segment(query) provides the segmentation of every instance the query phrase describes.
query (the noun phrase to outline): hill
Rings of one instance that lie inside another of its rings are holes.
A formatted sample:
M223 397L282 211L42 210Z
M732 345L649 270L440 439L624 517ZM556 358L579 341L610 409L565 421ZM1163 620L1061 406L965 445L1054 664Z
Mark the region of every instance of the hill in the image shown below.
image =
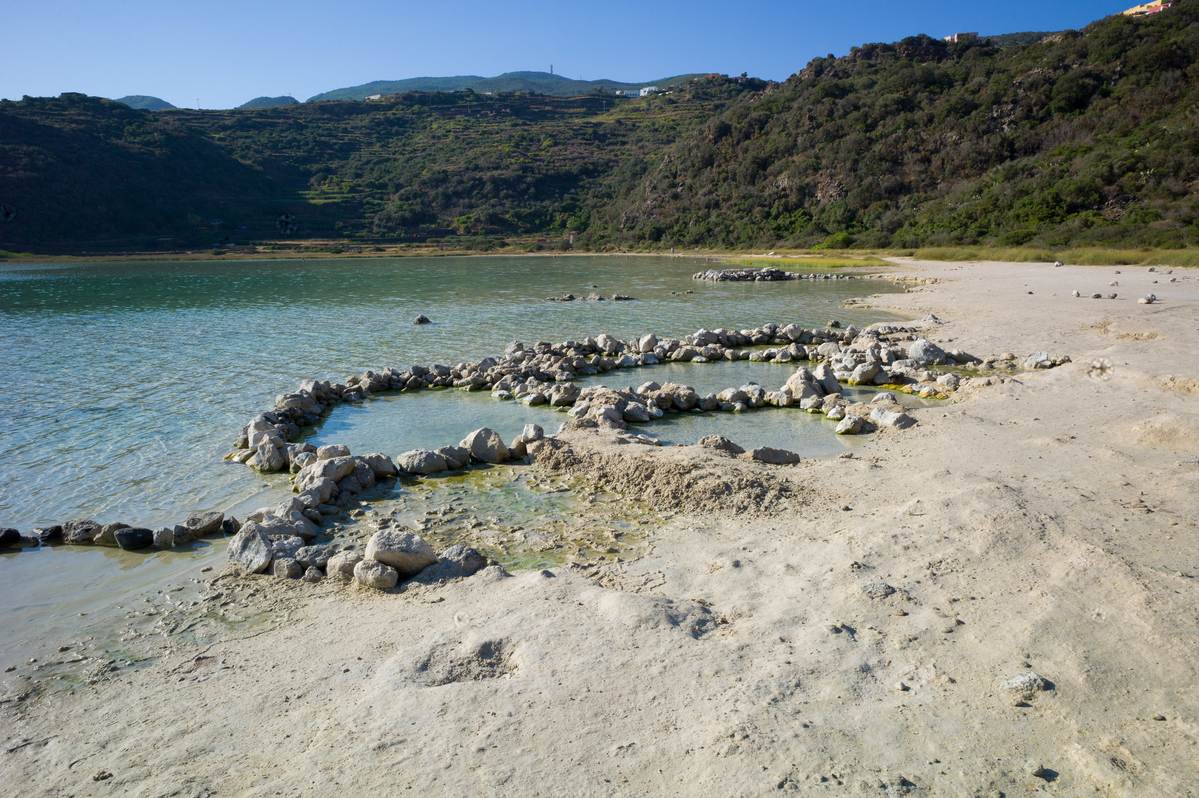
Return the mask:
M249 101L238 107L238 109L247 109L273 107L278 106L295 104L299 102L292 96L269 97L262 96Z
M361 100L376 94L391 95L414 91L435 92L440 91L449 92L469 89L478 93L524 91L555 96L577 96L601 89L605 91L632 90L651 85L662 86L680 84L702 76L698 74L682 75L638 83L625 83L606 79L590 81L575 80L547 72L512 72L489 78L473 76L414 78L396 81L377 81L359 86L340 89L312 96L307 102L330 100Z
M135 95L130 95L114 100L136 109L153 111L158 110L173 109L177 107L159 98L151 96Z
M13 223L0 225L0 249L25 248L162 246L157 238L173 238L166 246L206 246L215 241L244 241L281 236L275 220L284 213L297 217L295 237L409 237L452 233L491 235L582 229L590 216L590 203L609 201L635 184L656 155L741 95L767 84L715 79L670 96L621 100L610 97L488 96L464 93L409 93L370 103L310 103L231 111L181 109L164 115L135 110L111 101L74 94L0 104L0 202L19 211Z
M96 246L170 238L193 245L293 237L416 238L453 232L475 236L575 233L575 243L586 248L918 247L942 245L1188 247L1199 238L1199 0L1185 0L1149 18L1113 17L1030 44L948 43L925 36L855 48L844 58L817 58L782 84L720 75L690 80L671 93L631 100L593 92L574 96L409 91L374 102L318 102L231 111L178 110L159 115L79 94L0 103L0 203L18 211L0 226L0 249ZM544 73L511 73L505 81L546 80ZM296 230L275 227L279 214L295 214Z
M597 210L585 244L658 242L663 246L898 246L994 244L1006 245L1183 247L1199 243L1199 1L1183 0L1171 9L1141 20L1117 15L1033 45L999 48L983 42L952 44L920 35L894 44L868 44L839 59L816 59L784 83L744 97L663 154L645 180L626 196Z
M979 37L995 47L1006 47L1036 44L1050 36L1061 35L1061 31L1028 31L1015 33L995 35L987 35Z

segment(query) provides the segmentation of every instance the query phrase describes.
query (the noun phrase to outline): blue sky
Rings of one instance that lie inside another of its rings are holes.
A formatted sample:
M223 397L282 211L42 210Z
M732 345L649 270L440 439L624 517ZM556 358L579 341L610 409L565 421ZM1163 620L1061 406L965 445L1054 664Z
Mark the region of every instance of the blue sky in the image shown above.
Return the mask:
M8 1L0 60L0 97L53 96L69 90L113 98L133 93L157 96L179 106L229 109L257 96L292 95L302 100L321 92L383 79L468 74L487 76L521 70L553 71L573 78L647 81L680 73L713 71L783 80L817 55L845 55L850 47L869 42L887 42L923 32L936 37L974 30L985 34L1075 28L1133 5L1130 0L970 3L930 0L919 3L756 0L673 2L654 0L591 3L538 1L503 4L473 0L412 3L369 0L266 2L213 0L201 5L125 0L119 3L73 0Z

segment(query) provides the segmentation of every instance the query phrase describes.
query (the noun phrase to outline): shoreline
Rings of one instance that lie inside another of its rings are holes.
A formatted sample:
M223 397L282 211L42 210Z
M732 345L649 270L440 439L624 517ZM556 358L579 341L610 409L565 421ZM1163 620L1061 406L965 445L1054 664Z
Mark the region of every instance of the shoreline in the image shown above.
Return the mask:
M1065 794L1185 796L1198 775L1199 701L1193 693L1199 658L1199 473L1195 311L1199 290L1193 275L1166 285L1144 269L1123 268L1118 301L1082 299L1110 279L1090 269L1038 265L903 263L902 268L938 282L864 300L876 308L941 317L936 342L978 352L1062 350L1075 362L965 394L925 425L880 435L861 455L772 469L688 447L661 450L618 443L599 431L573 430L558 467L686 509L652 531L648 555L583 574L567 567L422 585L379 596L325 581L316 587L256 577L218 577L206 589L243 615L285 613L287 618L250 630L227 629L201 647L168 637L145 666L112 670L91 689L43 694L27 706L3 700L9 728L3 771L44 794L213 788L243 794L405 786L440 794L714 794L800 793L1013 794L1034 788ZM786 484L790 506L768 505L766 514L719 512L735 468ZM248 751L235 740L251 732L263 744ZM1150 290L1160 303L1138 306L1135 296Z

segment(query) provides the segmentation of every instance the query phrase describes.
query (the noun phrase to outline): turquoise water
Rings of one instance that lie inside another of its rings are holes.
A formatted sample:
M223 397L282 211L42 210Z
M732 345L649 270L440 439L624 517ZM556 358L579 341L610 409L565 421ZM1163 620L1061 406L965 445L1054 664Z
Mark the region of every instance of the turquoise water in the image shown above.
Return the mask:
M649 332L680 337L702 327L750 327L772 322L822 326L831 318L860 325L895 317L874 311L837 309L845 297L900 289L881 282L837 281L749 284L695 282L692 273L716 265L706 260L657 257L493 257L465 258L98 264L0 264L0 447L0 524L24 530L77 517L154 527L178 522L196 509L234 512L273 503L291 491L288 479L222 461L241 425L305 378L340 380L368 369L460 361L502 354L508 341L558 341L606 332L623 337ZM224 545L211 540L177 552L131 553L92 547L64 547L0 554L0 656L16 664L35 651L88 635L113 641L131 602L170 595L168 586L195 578L201 564L220 568ZM390 395L362 406L339 406L309 436L394 455L411 448L455 443L473 429L488 424L509 439L529 420L553 431L565 415L496 401L487 394L448 390ZM808 457L840 448L828 422L798 411L772 410L739 415L669 416L660 424L638 428L670 442L690 442L712 430L748 446L771 440L809 440ZM751 379L776 389L792 368L771 364L661 365L603 375L615 387L672 379L713 391ZM636 302L545 302L545 297L594 291L637 296ZM416 327L410 321L421 312L435 323Z
M272 502L288 490L287 479L221 461L241 424L305 378L341 379L367 369L459 361L501 354L508 341L559 341L607 332L621 337L649 332L679 336L703 327L749 327L772 321L821 326L831 318L861 324L889 317L874 311L837 309L843 298L889 288L878 282L701 283L690 278L710 261L658 257L497 257L463 258L39 265L0 265L0 366L7 377L0 385L0 485L0 523L24 529L80 516L147 526L178 522L190 510L231 510ZM484 419L509 435L524 423L523 408L495 408L489 399L448 391L401 396L408 433L388 435L371 448L393 454L433 442L455 443ZM546 296L595 291L636 296L636 302L545 302ZM654 378L652 368L614 374L635 384ZM317 434L335 440L339 416ZM410 324L419 312L432 318L430 326ZM533 409L527 420L545 419L545 412Z

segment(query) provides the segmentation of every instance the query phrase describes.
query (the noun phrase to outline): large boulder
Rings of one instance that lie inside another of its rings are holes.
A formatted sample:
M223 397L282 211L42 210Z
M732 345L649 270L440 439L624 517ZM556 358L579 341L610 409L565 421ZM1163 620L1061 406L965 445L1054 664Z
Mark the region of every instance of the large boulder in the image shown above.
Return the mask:
M247 463L260 472L271 473L283 470L287 467L287 461L279 449L270 440L259 443L255 453Z
M151 547L154 543L154 531L147 528L126 528L116 531L115 538L117 545L121 548L127 550L136 550Z
M814 378L820 385L825 395L835 394L839 394L842 388L836 377L833 369L827 364L821 363L814 369L813 374Z
M488 561L486 557L472 548L461 545L455 545L442 553L439 562L425 569L420 573L418 581L430 583L442 580L470 576L487 566Z
M733 441L715 434L702 437L698 442L699 446L725 452L731 454L739 454L744 453L744 449Z
M489 428L481 428L469 434L459 445L469 450L473 460L484 463L499 463L509 459L509 450L497 432Z
M266 570L273 558L270 538L262 527L252 521L243 524L240 531L230 541L228 548L228 558L242 573L260 573Z
M323 479L328 479L334 484L352 473L358 464L351 456L337 456L329 459L322 459L301 469L296 475L295 484L297 491L302 492L316 485Z
M355 580L365 587L382 590L392 589L397 584L399 576L395 569L383 563L373 560L365 559L360 561L355 565L353 573Z
M311 567L325 568L336 551L332 545L303 546L294 552L294 559L305 569Z
M464 447L458 446L444 446L435 451L445 459L448 470L454 470L464 468L470 464L470 451Z
M190 514L183 524L191 533L193 537L200 537L220 533L225 519L223 512L215 512L194 513Z
M18 529L11 528L0 529L0 549L17 545L20 541L22 537Z
M366 559L380 562L392 567L401 575L412 576L438 561L437 554L426 540L414 534L386 528L374 534L369 541L365 553Z
M797 453L785 450L769 447L759 447L750 451L749 458L756 461L774 465L794 464L800 462L801 458Z
M916 420L911 416L906 413L892 410L880 406L874 408L870 414L870 421L879 427L887 427L905 429L916 424Z
M397 468L401 473L408 474L428 475L448 470L448 465L444 456L437 452L425 449L417 449L400 454L397 459Z
M364 559L361 552L347 550L339 552L331 557L326 565L326 569L329 576L337 576L347 580L353 578L355 567Z
M74 519L62 524L62 541L67 544L76 544L91 543L101 529L101 525L91 519Z
M361 462L365 462L372 471L376 479L395 477L398 473L398 469L394 461L386 455L379 453L371 453L358 458Z
M940 347L925 338L921 337L911 344L908 351L908 358L923 364L931 363L936 364L945 362L946 354Z

